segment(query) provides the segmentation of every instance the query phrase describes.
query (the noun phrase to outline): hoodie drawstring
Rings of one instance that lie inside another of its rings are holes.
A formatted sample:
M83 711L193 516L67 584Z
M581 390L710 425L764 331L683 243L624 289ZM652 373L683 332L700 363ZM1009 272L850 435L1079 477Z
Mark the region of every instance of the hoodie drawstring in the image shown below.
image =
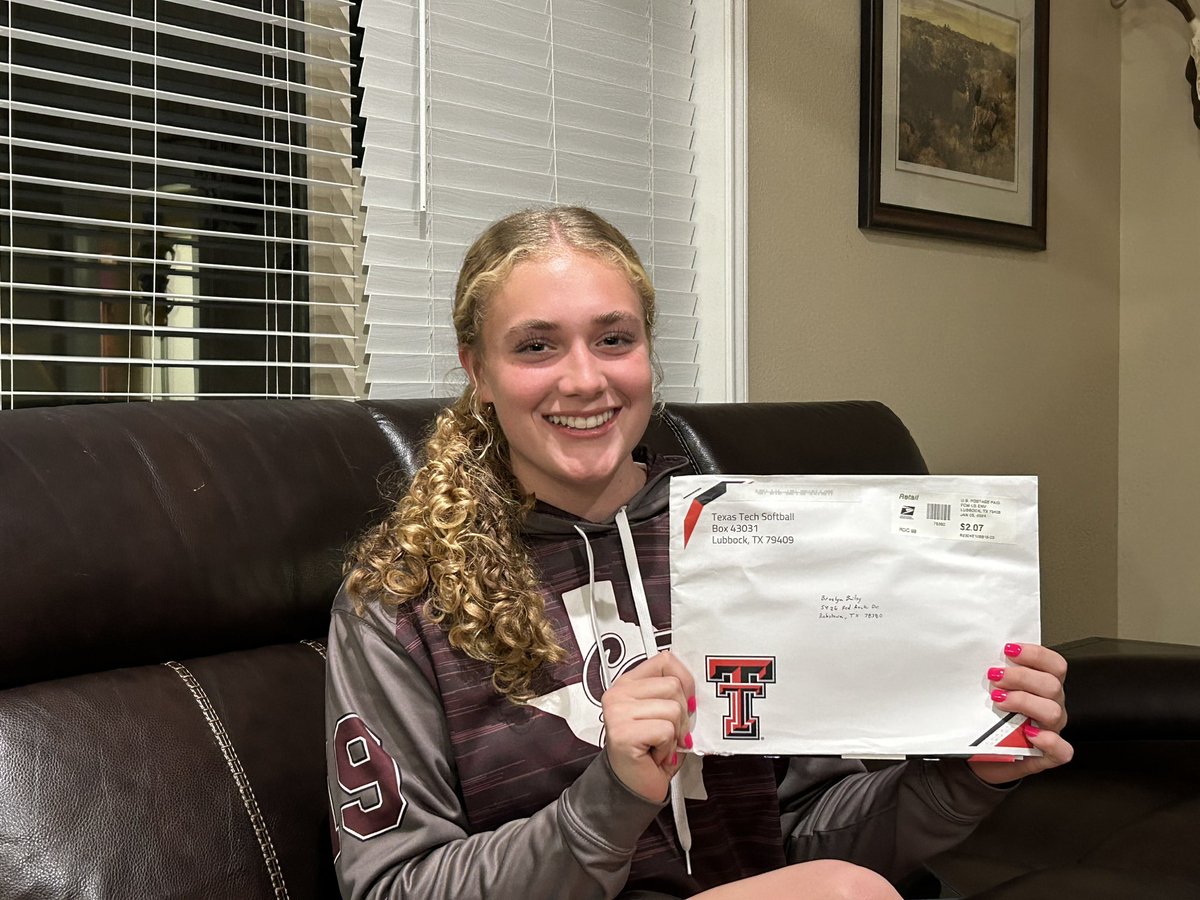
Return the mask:
M648 659L657 653L657 643L648 607L647 600L625 506L616 512L615 520L621 543L634 604L644 650Z
M615 520L621 544L645 656L648 660L659 652L626 510L623 506L616 514ZM594 557L585 531L576 524L575 529L584 541L588 563L588 576L587 607L600 664L601 681L606 691L611 683L605 653L602 643L593 599L594 583ZM677 774L670 782L670 795L673 817L679 842L684 854L687 874L692 875L690 855L692 840L683 791Z
M585 532L576 524L574 527L583 540L588 564L588 588L586 594L586 598L588 613L599 664L601 682L603 690L607 691L610 685L610 677L606 661L606 652L604 648L595 611L594 592L595 577L594 568L594 556Z

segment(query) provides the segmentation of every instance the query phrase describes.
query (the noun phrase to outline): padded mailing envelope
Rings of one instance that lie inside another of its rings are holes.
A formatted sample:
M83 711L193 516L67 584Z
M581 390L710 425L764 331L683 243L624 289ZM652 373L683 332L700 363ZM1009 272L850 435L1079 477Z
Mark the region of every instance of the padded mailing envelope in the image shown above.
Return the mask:
M1037 755L1021 734L1025 717L997 710L991 702L986 669L1010 664L1001 651L1006 642L1040 642L1037 500L1037 479L1023 476L748 476L675 476L671 485L672 648L696 678L698 704L693 735L696 753L848 755L852 756Z

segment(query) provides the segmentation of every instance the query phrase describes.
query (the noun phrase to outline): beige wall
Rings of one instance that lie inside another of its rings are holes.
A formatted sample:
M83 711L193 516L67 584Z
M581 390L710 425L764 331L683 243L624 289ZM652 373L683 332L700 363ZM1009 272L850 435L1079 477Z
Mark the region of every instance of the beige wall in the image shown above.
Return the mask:
M1040 476L1044 639L1051 642L1117 631L1117 499L1120 152L1120 18L1106 2L1051 3L1049 246L1042 254L857 229L858 157L859 3L752 0L748 4L749 280L750 396L752 400L871 398L887 402L911 428L933 472L1032 473Z
M1183 77L1189 32L1180 14L1163 0L1132 0L1122 11L1122 102L1120 468L1119 628L1122 636L1200 644L1200 407L1200 133L1192 123L1187 84Z

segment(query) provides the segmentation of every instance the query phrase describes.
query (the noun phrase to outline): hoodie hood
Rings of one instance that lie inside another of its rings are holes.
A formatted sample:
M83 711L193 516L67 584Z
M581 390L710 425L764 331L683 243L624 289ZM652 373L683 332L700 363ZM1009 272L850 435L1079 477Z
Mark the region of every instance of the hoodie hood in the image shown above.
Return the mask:
M668 507L670 476L674 474L693 474L694 468L686 457L652 453L642 445L634 450L634 459L645 466L647 474L645 485L623 505L630 524L635 526L660 514ZM576 516L542 501L538 500L522 522L522 532L526 538L572 536L581 530L589 534L602 534L617 531L616 513L600 522L593 522Z

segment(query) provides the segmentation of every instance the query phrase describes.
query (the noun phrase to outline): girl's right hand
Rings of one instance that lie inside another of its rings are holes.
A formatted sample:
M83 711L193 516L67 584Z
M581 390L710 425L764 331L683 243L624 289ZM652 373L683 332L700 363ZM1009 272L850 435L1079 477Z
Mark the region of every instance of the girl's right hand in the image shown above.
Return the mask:
M606 733L606 749L613 771L627 787L653 802L661 802L667 797L670 781L682 763L680 752L691 748L690 715L695 709L695 689L692 677L683 664L668 651L660 653L620 676L603 695L602 704Z

